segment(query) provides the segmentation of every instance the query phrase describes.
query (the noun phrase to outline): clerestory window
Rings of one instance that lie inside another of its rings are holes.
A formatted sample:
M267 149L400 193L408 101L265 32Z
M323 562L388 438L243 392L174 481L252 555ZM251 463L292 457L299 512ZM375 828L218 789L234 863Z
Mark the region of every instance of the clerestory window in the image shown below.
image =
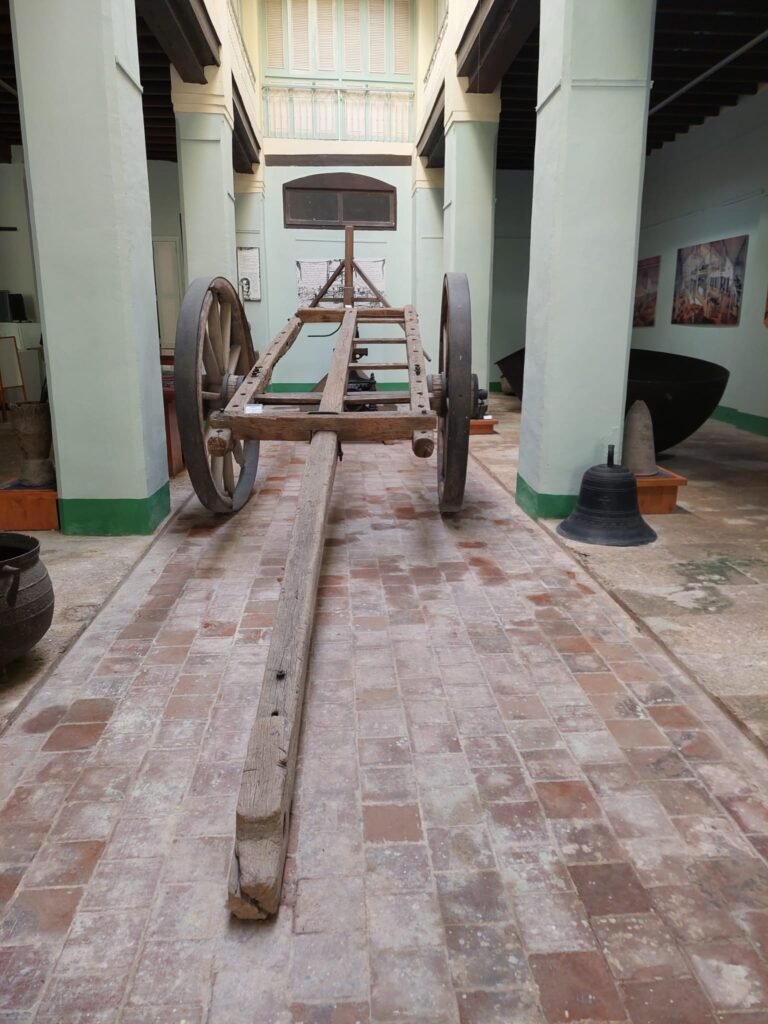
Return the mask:
M396 191L394 186L369 176L349 173L330 173L307 176L287 183L283 186L284 208L284 222L286 227L316 228L337 228L349 225L369 229L396 229Z

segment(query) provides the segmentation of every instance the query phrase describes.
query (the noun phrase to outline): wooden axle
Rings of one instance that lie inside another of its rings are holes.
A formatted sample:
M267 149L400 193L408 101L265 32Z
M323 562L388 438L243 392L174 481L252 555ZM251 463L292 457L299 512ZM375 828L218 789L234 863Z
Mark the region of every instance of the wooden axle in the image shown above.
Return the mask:
M370 442L407 439L416 431L421 433L434 431L437 424L437 416L430 408L418 413L389 411L322 413L322 401L318 412L309 412L279 409L248 415L223 412L211 414L210 425L213 429L211 436L216 454L221 453L218 438L227 438L227 429L232 437L239 440L309 441L316 432L332 430L341 442ZM371 404L376 402L375 391L365 394Z

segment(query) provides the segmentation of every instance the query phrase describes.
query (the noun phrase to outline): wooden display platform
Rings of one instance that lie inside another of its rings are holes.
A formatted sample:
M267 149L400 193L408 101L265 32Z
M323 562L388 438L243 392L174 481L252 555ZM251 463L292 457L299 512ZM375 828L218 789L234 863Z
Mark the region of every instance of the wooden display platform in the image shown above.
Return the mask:
M487 418L470 420L470 435L488 435L493 434L498 423L497 419L489 417Z
M37 489L17 487L19 488L0 488L0 530L22 532L29 530L36 531L59 530L58 497L56 490Z
M678 488L687 485L687 479L661 467L657 467L658 475L650 477L636 477L638 493L638 501L640 513L645 515L674 513L676 507Z

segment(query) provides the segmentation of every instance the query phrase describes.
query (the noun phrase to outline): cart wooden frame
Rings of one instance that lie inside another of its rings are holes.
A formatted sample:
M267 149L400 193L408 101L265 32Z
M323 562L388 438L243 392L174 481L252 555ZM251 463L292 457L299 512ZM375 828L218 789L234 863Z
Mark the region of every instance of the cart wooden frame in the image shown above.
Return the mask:
M242 779L236 819L236 842L229 888L229 906L239 917L262 918L277 911L284 865L317 586L321 565L326 521L340 447L343 443L410 440L415 456L426 458L437 448L437 494L441 513L451 515L462 507L467 466L470 422L478 401L477 379L471 373L471 318L468 283L464 274L446 274L443 287L438 368L429 375L415 308L392 308L354 260L352 229L345 232L345 258L308 307L297 309L260 358L255 353L246 316L234 286L223 277L194 280L182 303L176 336L175 383L178 421L183 452L193 486L202 504L214 513L234 513L244 506L253 491L261 441L310 442L279 602ZM277 364L298 339L305 325L339 325L328 373L313 391L290 394L267 391ZM377 370L407 370L408 386L404 391L353 390L349 381ZM402 345L406 355L398 362L364 361L370 345ZM354 307L353 280L357 274L381 305L373 307ZM343 274L343 307L324 308L331 286ZM360 328L378 328L391 324L402 330L395 336L360 337Z

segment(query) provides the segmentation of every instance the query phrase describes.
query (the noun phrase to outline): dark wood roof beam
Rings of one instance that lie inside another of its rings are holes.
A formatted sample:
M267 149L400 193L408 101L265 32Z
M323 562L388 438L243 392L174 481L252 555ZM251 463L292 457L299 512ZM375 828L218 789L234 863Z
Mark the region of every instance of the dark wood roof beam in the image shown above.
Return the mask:
M458 75L468 79L467 91L471 93L488 93L494 91L537 27L539 20L539 0L480 0L466 28L456 52ZM537 55L533 60L538 61Z
M715 74L718 70L735 60L740 56L756 46L768 37L768 28L765 28L762 32L716 64L706 71L694 78L691 82L677 90L675 93L656 104L648 113L652 115L691 89L700 82Z
M239 173L253 173L253 163L260 163L260 148L257 137L237 87L233 78L233 105L234 121L233 144L233 167Z
M417 143L417 152L419 156L426 160L427 167L442 167L444 163L444 127L445 105L444 85L439 92L426 123Z
M210 19L203 0L136 0L137 13L142 17L170 61L185 82L205 84L206 80L204 70L206 66L219 64L219 52L220 42ZM146 55L148 65L154 64L151 55Z

